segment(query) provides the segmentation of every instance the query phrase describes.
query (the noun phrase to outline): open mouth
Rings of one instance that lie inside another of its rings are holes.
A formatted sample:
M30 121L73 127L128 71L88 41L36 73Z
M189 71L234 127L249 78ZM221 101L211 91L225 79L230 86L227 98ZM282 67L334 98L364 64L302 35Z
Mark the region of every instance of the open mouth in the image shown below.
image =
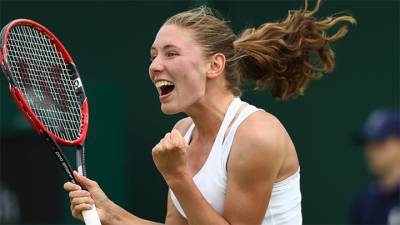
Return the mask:
M166 81L159 81L157 82L156 83L156 87L161 97L162 96L166 95L168 94L174 90L175 86L172 82Z

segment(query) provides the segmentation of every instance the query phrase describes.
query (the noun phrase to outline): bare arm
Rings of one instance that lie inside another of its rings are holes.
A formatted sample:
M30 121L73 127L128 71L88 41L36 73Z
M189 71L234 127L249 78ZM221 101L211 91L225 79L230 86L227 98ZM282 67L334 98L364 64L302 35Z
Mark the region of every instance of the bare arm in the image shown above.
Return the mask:
M284 160L286 156L290 141L286 132L278 120L273 117L262 112L258 112L254 117L250 117L247 121L244 121L243 126L239 128L232 146L231 152L227 167L228 173L227 191L225 200L224 217L232 224L250 225L261 224L266 212L268 206L273 185L283 164ZM257 119L258 116L263 119ZM258 132L249 132L251 130Z
M74 218L84 221L81 215L82 211L89 209L95 204L100 218L103 225L124 225L128 224L137 225L161 225L161 223L154 222L140 218L128 212L110 200L105 194L97 183L77 173L74 173L75 178L89 190L81 190L80 186L68 182L64 184L64 189L69 193L71 204L71 212ZM182 217L173 204L168 194L167 213L165 223L167 225L187 225L187 221ZM178 122L175 126L183 131L191 124L191 120L189 117Z
M273 184L276 179L286 153L287 146L287 142L283 127L276 121L260 112L255 115L248 118L239 128L232 147L228 165L228 180L224 214L223 216L219 215L204 198L189 174L185 172L184 166L180 166L180 169L174 170L172 174L168 169L163 175L166 181L175 194L185 212L189 224L194 225L212 224L219 225L251 225L260 224L265 214L269 201ZM164 139L170 139L171 144L164 140L160 142L161 147L156 147L156 152L154 157L156 161L163 157L171 157L167 154L174 154L172 158L183 157L179 160L184 160L184 151L178 149L179 143L175 145L173 143L179 142L175 134L172 133ZM159 169L163 170L161 163Z
M97 183L86 178L82 177L79 182L88 184L89 192L81 189L78 185L73 184L69 182L64 185L65 189L70 192L71 206L71 210L74 217L83 221L81 214L82 210L90 209L91 205L95 202L101 221L103 225L124 225L128 224L137 225L161 225L163 224L142 219L128 212L107 198L104 193L97 184ZM182 217L173 204L168 194L167 213L165 221L165 225L188 225L186 220Z
M83 220L82 215L82 211L87 210L91 208L93 204L95 204L101 221L102 225L124 225L128 224L137 225L162 225L158 223L142 219L128 212L110 200L105 194L97 183L97 182L91 180L74 172L74 176L76 177L77 181L86 187L87 191L81 189L81 187L75 184L68 182L64 184L64 189L69 192L69 194L71 205L71 211L74 218L81 220Z
M187 220L181 216L181 215L172 202L170 195L171 194L168 194L167 207L167 214L165 224L168 225L188 225Z

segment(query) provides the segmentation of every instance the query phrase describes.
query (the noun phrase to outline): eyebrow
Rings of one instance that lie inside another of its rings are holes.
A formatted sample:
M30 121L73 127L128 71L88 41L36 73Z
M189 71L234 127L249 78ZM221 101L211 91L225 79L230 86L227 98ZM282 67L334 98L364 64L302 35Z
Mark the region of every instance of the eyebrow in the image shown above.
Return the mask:
M178 48L178 49L180 48L175 45L171 44L168 44L162 47L163 51L164 50L171 48ZM150 50L156 50L156 49L153 45Z

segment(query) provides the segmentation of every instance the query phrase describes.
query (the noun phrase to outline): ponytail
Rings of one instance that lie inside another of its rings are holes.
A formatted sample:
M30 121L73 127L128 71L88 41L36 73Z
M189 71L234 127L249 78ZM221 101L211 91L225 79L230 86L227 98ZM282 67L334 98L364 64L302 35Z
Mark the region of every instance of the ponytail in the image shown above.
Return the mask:
M352 16L328 17L323 20L318 20L313 16L319 8L320 1L318 1L314 11L307 11L307 0L305 0L305 10L300 10L290 11L286 19L280 22L274 23L265 23L256 29L254 28L245 29L242 33L233 43L235 52L234 59L243 78L256 81L256 90L268 89L273 96L282 99L286 99L303 94L311 80L320 79L324 74L332 71L335 64L334 57L334 53L329 45L345 36L348 31L347 26L343 26L334 34L329 36L324 32L339 23L346 22L353 24L357 23Z

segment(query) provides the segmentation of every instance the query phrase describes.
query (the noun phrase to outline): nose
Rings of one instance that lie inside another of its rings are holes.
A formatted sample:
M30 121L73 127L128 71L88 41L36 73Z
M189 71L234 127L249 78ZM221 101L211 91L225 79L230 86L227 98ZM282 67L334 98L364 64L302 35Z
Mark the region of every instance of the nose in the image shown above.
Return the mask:
M158 57L155 57L149 66L149 73L150 77L154 80L153 77L163 71L164 67L162 63Z

